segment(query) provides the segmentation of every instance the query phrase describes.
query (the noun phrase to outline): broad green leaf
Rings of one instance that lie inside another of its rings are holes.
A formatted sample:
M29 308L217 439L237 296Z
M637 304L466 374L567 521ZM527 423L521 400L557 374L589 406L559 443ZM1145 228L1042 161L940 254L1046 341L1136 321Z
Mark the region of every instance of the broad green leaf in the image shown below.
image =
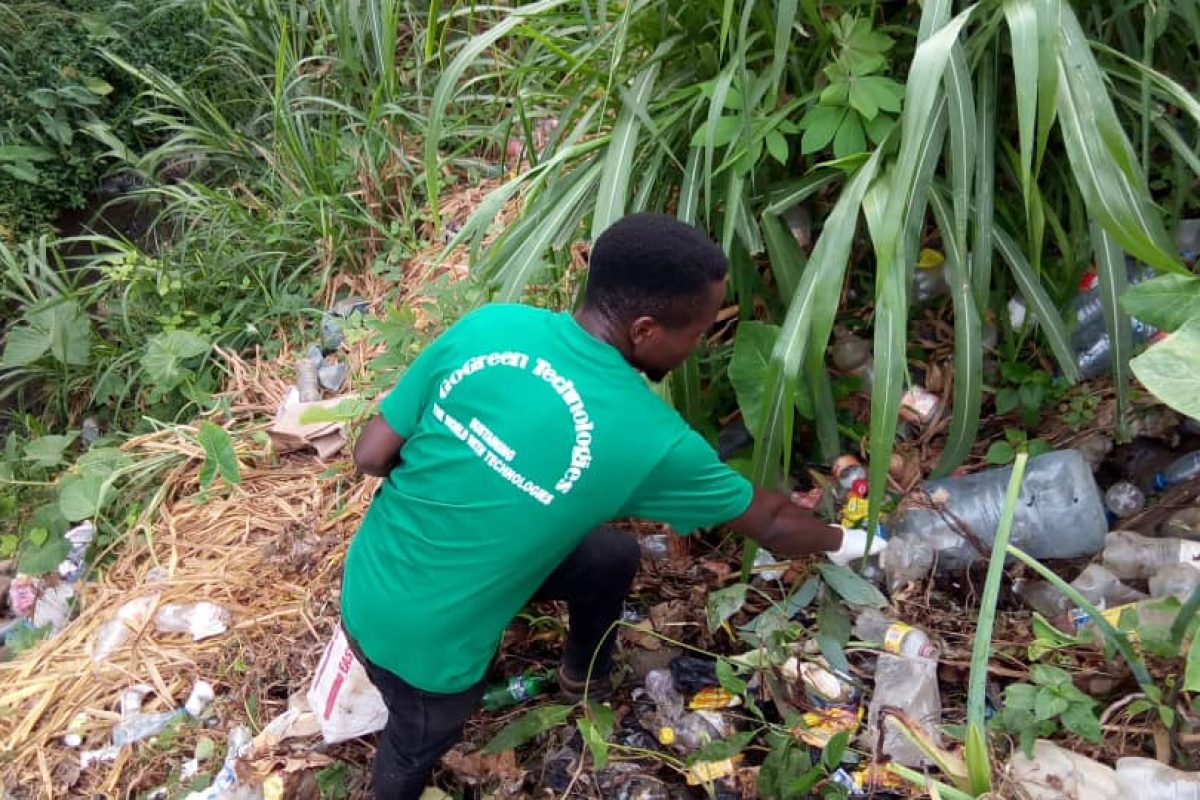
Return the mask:
M107 487L107 477L94 473L87 473L82 475L67 475L60 481L58 499L59 509L68 521L78 522L91 518L96 515L103 505Z
M603 770L607 762L609 746L605 735L600 732L597 726L592 720L581 716L576 722L581 735L593 758L595 770Z
M33 327L42 329L49 337L51 354L61 363L72 366L83 366L88 364L90 356L91 338L91 323L88 317L80 308L79 304L72 300L64 300L55 302L27 314L27 318Z
M200 474L200 486L202 490L211 485L215 472L219 472L222 478L227 484L234 485L239 484L241 480L240 468L232 440L228 433L223 428L206 419L199 426L197 437L205 453L205 461Z
M1063 713L1069 706L1068 701L1063 698L1050 688L1041 688L1036 697L1034 711L1036 719L1041 720L1051 719Z
M711 742L690 756L688 760L689 764L720 761L730 758L743 752L757 734L755 730L738 732L729 737Z
M1200 691L1200 635L1194 636L1188 652L1186 666L1184 686L1185 691L1196 693Z
M828 772L834 772L840 765L847 748L849 740L849 731L843 730L834 735L829 741L822 753L822 762Z
M116 447L98 447L94 446L79 457L74 466L82 473L93 473L103 475L107 477L126 469L134 463L132 458L128 454Z
M624 105L612 133L604 159L604 165L597 192L591 232L593 241L612 224L624 216L630 174L635 162L634 158L639 136L640 123L637 109L644 111L652 95L660 65L659 61L654 61L637 76L630 92L624 96Z
M779 335L779 326L755 321L746 321L738 325L732 356L729 363L728 372L745 424L755 439L760 438L764 421L763 396L764 383L769 367L770 356Z
M367 401L360 398L346 398L331 406L327 405L315 405L304 410L299 419L300 424L309 424L331 422L350 422L361 418L370 407Z
M113 92L113 86L103 79L91 76L86 76L81 79L84 86L89 92L99 96L107 96Z
M746 600L747 586L743 582L709 593L706 605L706 615L710 633L720 628L722 624L741 609Z
M978 798L991 792L992 786L992 769L988 741L982 725L977 723L968 723L967 728L965 747L965 758L968 777L972 794Z
M1200 318L1194 318L1132 360L1130 365L1135 376L1156 398L1173 409L1189 417L1200 417Z
M149 381L162 391L168 391L177 387L190 372L183 363L207 353L211 346L207 340L189 331L181 330L162 332L151 338L141 359L141 363Z
M17 179L23 182L37 185L41 180L41 175L38 169L28 162L23 162L17 161L13 162L0 163L0 169Z
M840 127L847 113L845 109L822 105L818 105L804 117L800 124L804 132L801 142L801 153L810 154L824 149L832 142Z
M1039 689L1035 686L1025 683L1015 683L1009 685L1005 691L1005 706L1018 710L1024 710L1032 712L1034 709Z
M951 428L934 475L946 475L963 461L970 452L978 432L983 390L983 327L972 292L967 262L965 225L952 231L949 210L940 194L935 191L931 197L931 204L946 247L946 266L954 309L955 351L954 391Z
M1119 245L1140 260L1166 271L1182 271L1153 205L1130 144L1113 107L1103 76L1090 51L1089 42L1069 4L1061 6L1061 37L1058 66L1059 75L1058 112L1063 141L1074 176L1090 216L1112 235Z
M818 570L826 583L846 602L854 606L865 606L883 609L887 604L887 600L875 586L848 568L830 562L818 564Z
M514 749L544 732L563 723L568 719L575 707L571 705L557 705L554 704L536 707L501 729L481 750L486 753L493 753Z
M842 605L825 594L818 609L816 641L823 657L834 671L850 673L851 669L843 649L845 644L849 639L851 627L850 620Z
M63 463L65 450L77 439L77 434L68 434L66 435L46 435L33 440L26 444L24 452L25 459L38 467L47 468L57 467Z
M944 78L947 112L953 215L953 226L943 234L953 236L959 250L963 277L967 277L968 271L965 261L968 250L971 192L976 166L976 149L977 119L969 68L963 46L954 44Z
M786 304L793 295L799 283L807 258L797 242L787 222L781 216L763 214L762 227L768 257L780 298Z
M747 691L747 683L735 673L733 666L728 660L721 658L717 660L715 669L718 681L722 687L731 693L741 695Z
M1099 291L1105 323L1109 338L1117 412L1116 429L1118 441L1128 441L1127 410L1129 406L1129 362L1132 355L1133 344L1129 317L1122 310L1119 300L1128 287L1128 277L1125 266L1124 254L1105 230L1093 222L1090 227L1099 283Z
M1095 712L1085 704L1077 703L1071 705L1061 714L1061 722L1063 727L1089 741L1098 742L1102 741L1102 729Z
M22 145L0 145L0 162L43 162L52 160L55 156L52 152L42 147Z
M27 540L21 551L18 562L18 572L36 576L44 575L55 571L57 567L66 557L70 550L70 545L61 532L51 532L41 544L34 544L31 540Z
M1166 274L1128 288L1120 297L1121 305L1129 315L1147 324L1168 332L1176 330L1190 319L1200 315L1200 277Z

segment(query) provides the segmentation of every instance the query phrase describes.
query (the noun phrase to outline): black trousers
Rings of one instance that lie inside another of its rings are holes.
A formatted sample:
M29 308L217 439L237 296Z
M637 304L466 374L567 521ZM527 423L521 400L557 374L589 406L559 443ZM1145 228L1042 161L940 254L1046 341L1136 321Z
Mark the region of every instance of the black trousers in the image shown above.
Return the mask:
M569 608L569 629L561 665L569 678L583 680L595 654L592 676L603 677L611 671L615 631L608 632L619 616L640 561L640 549L634 537L603 526L591 532L545 581L531 600L565 600ZM379 737L372 777L376 797L380 800L418 800L440 758L460 740L465 723L478 706L484 692L486 680L462 692L451 694L429 693L412 686L397 675L370 662L358 653L369 677L381 693L390 717Z

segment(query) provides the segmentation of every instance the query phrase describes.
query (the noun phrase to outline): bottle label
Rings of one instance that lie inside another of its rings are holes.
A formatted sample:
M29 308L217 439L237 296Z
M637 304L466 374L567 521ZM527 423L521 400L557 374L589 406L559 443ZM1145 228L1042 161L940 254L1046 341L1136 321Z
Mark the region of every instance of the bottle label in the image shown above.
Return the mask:
M525 676L516 676L510 680L508 688L510 694L515 701L522 702L531 699L532 695Z
M913 630L912 626L898 622L891 625L885 633L884 640L884 647L885 651L897 655L901 655L901 648L904 638Z

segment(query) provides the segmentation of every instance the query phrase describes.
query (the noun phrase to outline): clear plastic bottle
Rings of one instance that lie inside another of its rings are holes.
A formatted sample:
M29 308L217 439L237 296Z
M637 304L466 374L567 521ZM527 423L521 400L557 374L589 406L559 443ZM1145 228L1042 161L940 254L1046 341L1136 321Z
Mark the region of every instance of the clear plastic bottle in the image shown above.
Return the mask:
M1074 339L1076 351L1076 362L1084 379L1096 378L1107 373L1111 366L1112 349L1110 336L1102 325L1094 325L1082 331L1077 331ZM1133 318L1131 322L1132 341L1134 345L1142 344L1155 338L1159 333L1157 329Z
M1153 759L1138 757L1125 757L1117 760L1115 766L1117 783L1125 797L1135 797L1139 800L1200 800L1200 772L1186 772L1173 768Z
M689 753L699 749L709 743L728 735L733 730L723 716L716 711L686 711L684 698L675 688L671 671L664 669L656 669L647 673L643 684L647 695L655 703L656 711L654 717L655 733L660 743L684 753Z
M1148 579L1167 566L1180 563L1194 565L1200 570L1200 542L1185 541L1175 538L1151 538L1129 531L1113 531L1106 536L1102 559L1103 564L1122 580Z
M939 728L942 711L937 673L937 661L930 659L901 656L884 653L878 657L875 673L873 697L868 712L868 723L863 743L872 749L879 740L882 729L882 754L897 762L910 767L920 767L928 763L926 756L896 725L894 720L884 720L884 709L897 709L909 723L920 726L931 741L940 746L941 738Z
M1133 603L1146 599L1147 595L1122 583L1115 574L1103 566L1096 564L1091 564L1070 584L1094 605L1107 608Z
M1068 597L1055 586L1044 580L1030 580L1020 582L1013 590L1019 595L1028 606L1053 623L1060 623L1066 620L1071 608L1071 602Z
M919 258L912 273L911 296L914 305L923 305L938 297L949 293L949 286L946 275L945 257L938 251L926 248L921 250Z
M1154 486L1156 490L1161 491L1172 485L1188 480L1200 474L1200 451L1194 451L1176 460L1163 472L1156 475L1154 479Z
M886 652L907 657L937 660L938 648L925 631L898 621L873 608L868 608L859 614L854 626L854 635L863 642L881 642Z
M871 343L841 327L835 331L835 337L831 352L831 362L836 370L861 378L864 393L870 393L873 376L873 357Z
M1119 519L1124 519L1142 510L1145 506L1145 495L1138 487L1128 481L1121 481L1111 485L1105 495L1105 505L1112 514Z
M1010 542L1035 558L1076 558L1093 554L1102 547L1108 526L1101 495L1087 461L1079 451L1061 450L1030 459L1022 484ZM903 504L889 524L889 549L901 539L912 538L928 541L936 553L939 569L956 571L983 557L971 541L960 533L957 522L962 521L975 539L986 546L992 543L999 522L1012 469L1005 467L923 484L936 509L925 503Z
M1077 334L1098 323L1103 328L1103 301L1100 295L1100 284L1098 274L1090 270L1081 280L1079 286L1079 293L1072 302L1075 321L1075 329ZM1156 276L1158 272L1152 267L1127 259L1126 263L1127 277L1129 285L1135 285Z
M1157 599L1175 596L1182 602L1186 600L1200 583L1200 570L1188 564L1173 564L1162 568L1154 576L1149 579L1149 587L1151 596Z
M296 361L296 384L299 395L299 401L303 403L314 402L321 400L321 392L317 372L317 367L309 357L302 357Z
M1159 527L1159 535L1175 537L1186 540L1200 541L1200 506L1180 509Z
M929 542L913 537L903 539L890 538L888 547L880 556L881 565L885 573L887 586L890 593L894 593L910 584L923 581L932 571L935 560L935 551Z

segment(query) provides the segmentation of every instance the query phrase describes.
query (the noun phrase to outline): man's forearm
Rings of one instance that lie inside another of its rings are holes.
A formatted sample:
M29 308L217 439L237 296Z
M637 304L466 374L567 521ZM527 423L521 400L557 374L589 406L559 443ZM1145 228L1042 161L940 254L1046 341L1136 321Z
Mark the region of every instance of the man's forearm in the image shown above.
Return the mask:
M816 553L837 551L842 545L843 534L840 528L824 523L809 512L798 507L786 496L779 493L757 490L751 508L731 524L734 529L781 557L796 558Z

